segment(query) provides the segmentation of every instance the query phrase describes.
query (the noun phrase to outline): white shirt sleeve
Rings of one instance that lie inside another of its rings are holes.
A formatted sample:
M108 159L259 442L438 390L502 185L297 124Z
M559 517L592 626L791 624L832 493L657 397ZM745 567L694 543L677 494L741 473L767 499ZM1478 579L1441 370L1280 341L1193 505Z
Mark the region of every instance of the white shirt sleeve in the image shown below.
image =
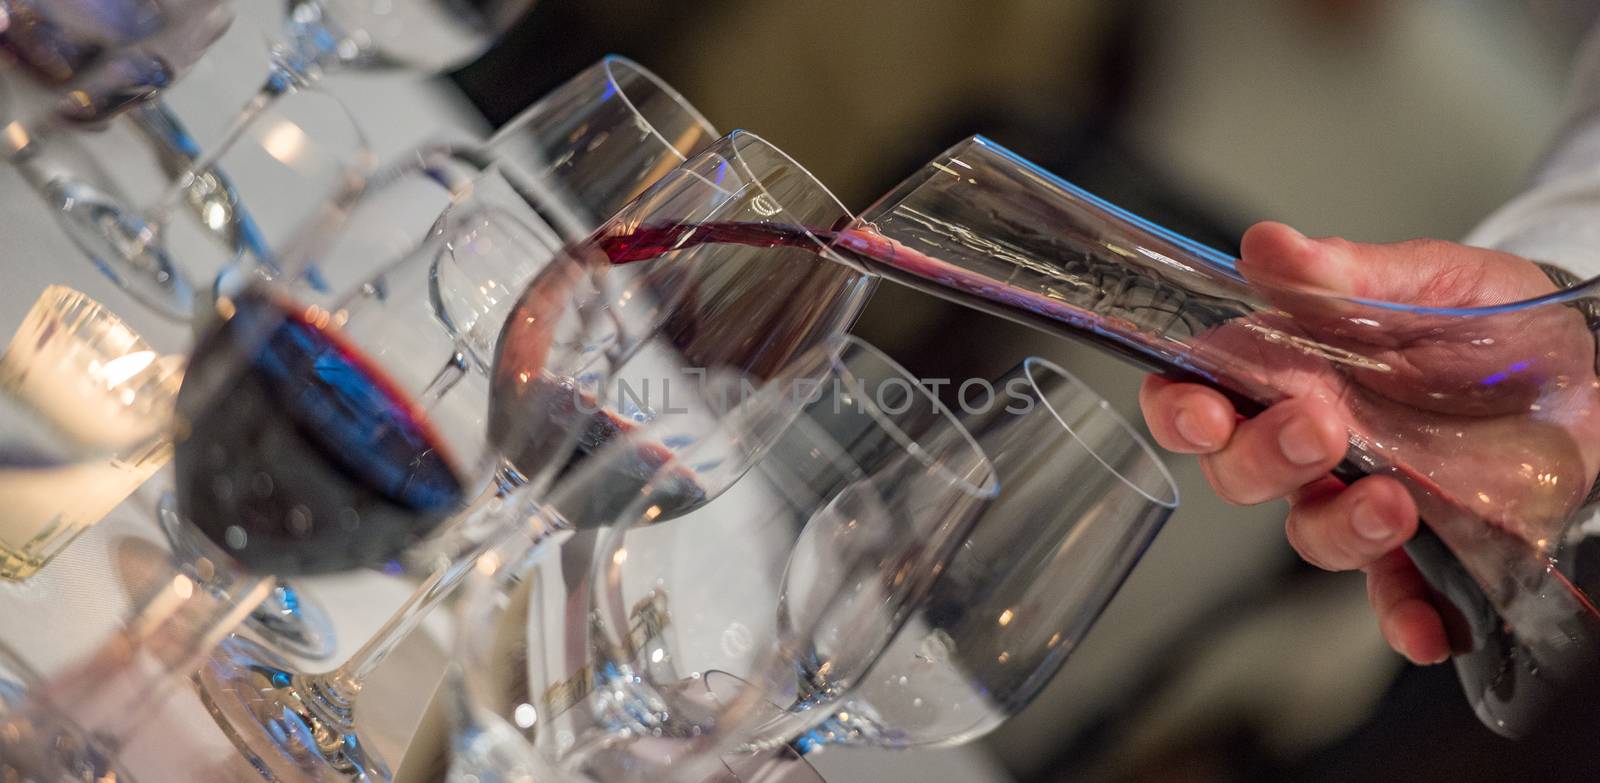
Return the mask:
M1567 121L1536 169L1529 188L1493 213L1466 238L1466 244L1495 248L1559 266L1587 279L1600 274L1600 25L1590 32L1575 61Z

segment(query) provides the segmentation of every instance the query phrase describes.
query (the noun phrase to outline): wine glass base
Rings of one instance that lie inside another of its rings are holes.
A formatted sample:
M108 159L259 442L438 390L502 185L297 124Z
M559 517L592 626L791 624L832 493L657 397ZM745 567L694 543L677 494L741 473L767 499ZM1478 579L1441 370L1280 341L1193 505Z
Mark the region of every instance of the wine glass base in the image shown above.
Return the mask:
M268 597L252 611L245 622L246 626L268 644L289 654L307 660L322 660L331 657L337 650L337 638L333 622L325 609L291 583L279 579ZM180 558L192 561L205 555L190 539L197 533L184 525L177 511L175 497L166 492L157 503L159 525L168 541Z
M37 676L5 648L0 646L0 780L94 781L98 783L134 783L135 779L117 764L113 758L89 736L65 720L40 710L28 700L29 689L38 684Z
M190 321L195 315L195 296L192 287L164 250L153 241L151 226L119 200L82 181L68 177L58 177L45 182L42 192L68 236L100 270L140 302L167 317L180 321Z
M246 756L267 781L359 781L363 783L387 783L393 776L380 759L368 754L364 740L357 734L350 706L332 697L316 676L297 673L288 661L261 644L233 635L221 643L196 675L200 696L214 719L240 752Z
M280 580L269 595L247 618L245 625L273 646L302 659L321 660L329 658L337 651L337 641L333 623L323 608L289 583Z

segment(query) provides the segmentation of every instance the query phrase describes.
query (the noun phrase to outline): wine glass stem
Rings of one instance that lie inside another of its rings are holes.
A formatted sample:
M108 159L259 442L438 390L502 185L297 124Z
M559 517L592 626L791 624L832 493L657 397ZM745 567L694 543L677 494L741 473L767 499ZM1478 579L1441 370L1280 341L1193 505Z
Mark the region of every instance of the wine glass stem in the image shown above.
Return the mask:
M469 361L464 351L458 345L457 349L426 387L418 396L418 403L426 408L437 402L464 377L470 368Z
M392 651L410 635L433 608L443 601L472 570L484 554L522 536L532 536L534 548L541 545L557 530L537 524L544 517L536 515L526 518L513 513L490 512L493 516L483 523L491 526L490 532L464 551L451 558L448 564L434 571L374 635L337 669L323 674L305 678L314 698L322 703L347 710L354 702L367 678L379 667Z
M165 225L173 213L184 201L189 190L227 153L254 121L278 99L299 88L300 82L282 77L280 68L275 63L272 73L262 86L236 114L216 142L201 151L184 170L177 174L159 198L147 218L147 222L153 226Z

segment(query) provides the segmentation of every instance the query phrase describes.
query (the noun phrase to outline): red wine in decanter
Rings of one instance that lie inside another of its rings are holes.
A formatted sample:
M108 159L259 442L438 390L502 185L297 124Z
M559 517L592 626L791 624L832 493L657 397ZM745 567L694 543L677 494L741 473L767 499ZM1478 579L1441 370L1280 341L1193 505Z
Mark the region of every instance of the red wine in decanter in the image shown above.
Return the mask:
M1561 562L1482 518L1417 471L1391 460L1380 460L1353 444L1348 458L1333 473L1348 483L1377 470L1401 480L1422 502L1426 523L1405 547L1436 593L1435 602L1444 615L1463 689L1484 724L1502 734L1515 736L1533 729L1569 686L1600 673L1600 614L1590 597L1600 586L1600 541L1581 540L1564 552ZM1177 379L1205 383L1227 394L1242 415L1253 416L1282 395L1249 380L1198 371L1144 328L1124 318L998 281L917 251L863 227L820 229L756 222L711 222L645 226L599 240L600 248L615 265L644 262L693 245L712 244L801 248L822 254L825 248L890 279L991 314L1040 328L1055 335L1083 341L1144 368ZM1483 585L1431 528L1444 525L1465 533L1451 539L1471 542L1473 562L1500 576L1495 584ZM1214 326L1244 313L1221 309L1196 316Z

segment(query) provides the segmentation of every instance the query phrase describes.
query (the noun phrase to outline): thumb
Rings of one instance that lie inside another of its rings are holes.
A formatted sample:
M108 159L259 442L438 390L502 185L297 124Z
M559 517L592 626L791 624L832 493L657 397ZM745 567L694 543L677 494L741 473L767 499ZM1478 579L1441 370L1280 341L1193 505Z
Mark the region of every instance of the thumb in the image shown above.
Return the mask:
M1556 287L1535 264L1512 254L1438 240L1420 239L1388 244L1358 243L1336 238L1312 239L1282 223L1264 222L1251 227L1243 237L1239 271L1276 301L1274 292L1329 295L1437 307L1475 307L1513 302L1554 291Z

